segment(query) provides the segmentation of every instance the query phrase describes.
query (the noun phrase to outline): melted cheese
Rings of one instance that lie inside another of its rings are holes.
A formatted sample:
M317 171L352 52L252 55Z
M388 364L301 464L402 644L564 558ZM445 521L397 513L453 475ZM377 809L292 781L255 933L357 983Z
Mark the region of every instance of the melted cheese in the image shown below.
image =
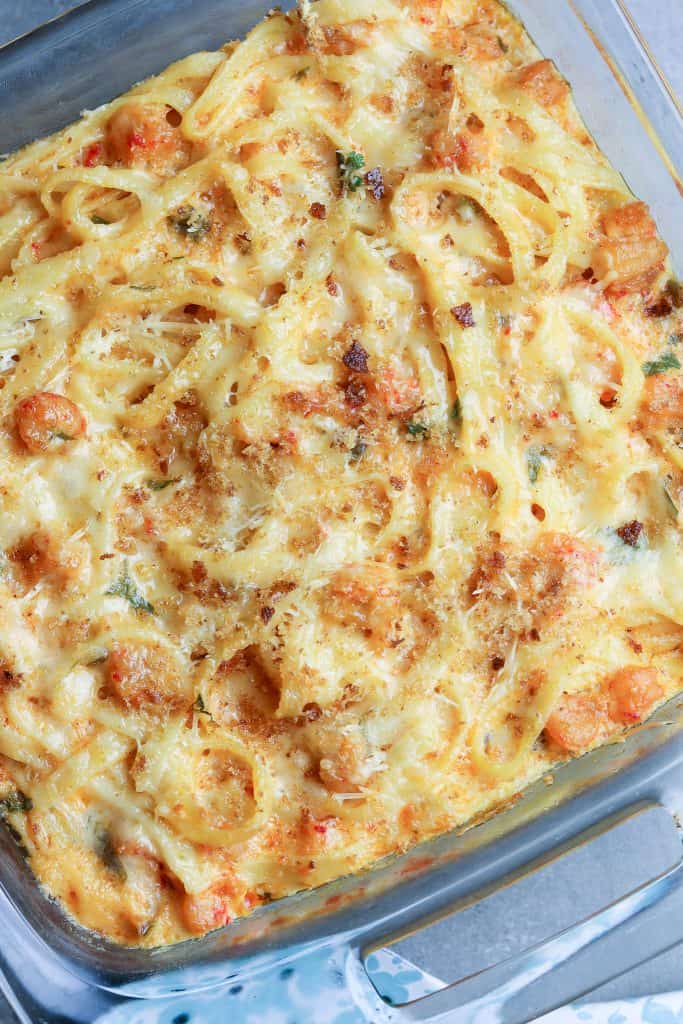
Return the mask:
M272 14L240 44L189 57L62 132L9 157L0 172L0 777L3 812L22 836L36 876L82 923L124 943L165 944L216 927L266 901L365 868L383 856L480 817L567 757L620 735L682 686L681 518L683 397L680 299L652 221L589 138L561 78L497 0L319 1L291 15Z

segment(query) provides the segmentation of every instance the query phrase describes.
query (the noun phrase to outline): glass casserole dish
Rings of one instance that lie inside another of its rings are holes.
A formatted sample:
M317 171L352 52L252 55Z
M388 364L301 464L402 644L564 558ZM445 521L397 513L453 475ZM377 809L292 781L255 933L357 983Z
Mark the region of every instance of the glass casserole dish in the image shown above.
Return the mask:
M67 969L91 984L131 995L144 996L213 984L292 959L310 947L343 934L357 952L470 900L601 823L650 801L670 803L681 751L677 708L668 707L657 716L661 725L632 735L625 745L602 750L558 772L554 787L535 786L517 806L462 836L447 836L370 873L277 904L224 931L175 949L135 951L112 947L77 928L39 892L9 839L5 841L1 882L16 911L6 910L16 938L6 966L19 988L29 972L13 965L44 952L43 971ZM180 56L243 34L265 12L265 5L201 3L190 14L175 2L98 0L4 49L0 67L0 92L13 117L4 130L1 148L6 151L54 130ZM625 175L633 191L649 203L676 260L683 250L683 221L679 172L683 159L681 115L636 40L619 4L558 3L551 20L542 0L511 4L541 49L573 84L579 109L606 155ZM675 872L539 951L445 992L405 1012L407 1019L427 1019L486 994L503 1005L532 974L539 975L651 904L663 915L668 907L657 902L678 884ZM556 980L549 987L525 992L525 1005L516 1004L504 1019L525 1019L576 993ZM581 973L589 987L629 965L606 955ZM657 948L680 937L663 926L655 928ZM614 948L627 945L615 931L609 940ZM636 955L642 959L651 952L644 942ZM635 956L634 951L621 948L618 955Z

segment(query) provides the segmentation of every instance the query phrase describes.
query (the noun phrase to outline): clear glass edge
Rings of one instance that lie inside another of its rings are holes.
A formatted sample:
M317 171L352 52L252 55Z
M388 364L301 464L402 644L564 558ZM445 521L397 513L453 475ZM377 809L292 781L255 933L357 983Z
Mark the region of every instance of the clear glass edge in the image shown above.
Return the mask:
M103 943L65 919L61 923L68 938L65 949L76 945L92 962L84 972L81 954L70 964L63 948L58 955L76 975L104 988L118 987L125 977L138 977L142 983L122 984L128 995L159 995L169 990L163 985L148 993L143 991L149 972L175 970L187 963L195 965L226 958L230 971L219 980L233 979L301 955L309 941L319 942L343 934L351 941L372 947L387 939L394 941L407 932L446 915L481 891L477 886L460 899L445 886L430 895L420 893L417 883L443 873L455 861L462 870L465 858L474 858L472 877L478 875L476 860L491 841L513 838L538 822L539 815L562 815L563 809L573 807L573 825L584 827L592 817L585 801L602 794L594 809L607 814L624 795L614 783L614 774L630 766L628 792L634 796L642 789L652 799L679 806L680 785L675 779L666 781L683 760L683 746L680 742L683 718L675 701L657 716L661 724L655 742L643 744L631 736L623 746L603 749L558 770L553 799L545 799L538 783L527 792L518 806L460 836L451 834L421 845L390 863L314 891L283 899L246 922L282 914L287 906L310 904L319 925L321 913L330 924L312 929L304 908L303 921L291 926L299 914L243 947L238 940L224 948L200 949L214 944L218 935L237 931L234 925L215 936L156 951L129 950ZM638 120L660 156L659 174L663 170L680 197L682 192L680 169L683 164L683 124L680 107L631 23L621 0L607 0L601 8L591 0L562 0L591 32L593 44L633 110L635 101ZM49 37L87 16L95 29L97 10L112 6L104 0L92 0L0 48L0 60L39 37L49 45ZM343 910L332 913L321 902L321 895L348 897L352 905L367 898L373 877L381 882L376 891L384 889L379 922L372 927ZM554 57L563 73L566 66L529 24L535 0L512 0L508 5L529 27L544 53ZM40 926L40 914L24 913L29 929L49 956L51 952L49 937ZM578 106L600 144L629 179L629 169L611 154L578 96ZM671 249L678 265L683 258L683 228L676 216L676 237ZM18 883L33 890L28 902L46 903L31 875ZM0 886L14 904L21 904L14 886L0 877ZM426 850L434 851L434 864L421 870L410 863L425 859ZM565 829L554 827L541 847L554 846ZM607 47L602 38L607 26L610 31L617 27L617 34ZM632 189L655 206L650 188ZM52 912L44 922L49 930L59 927ZM273 938L280 930L285 946L274 949ZM140 68L137 81L156 69ZM409 876L415 872L411 882L398 883L398 878ZM576 75L566 74L578 93ZM501 876L488 883L489 890L502 881ZM527 836L526 850L531 852L535 845ZM298 939L300 946L289 948L289 943ZM127 4L122 4L120 14L124 18ZM265 956L255 956L260 945ZM62 128L65 122L59 122L51 130ZM391 896L392 908L388 908L386 896Z

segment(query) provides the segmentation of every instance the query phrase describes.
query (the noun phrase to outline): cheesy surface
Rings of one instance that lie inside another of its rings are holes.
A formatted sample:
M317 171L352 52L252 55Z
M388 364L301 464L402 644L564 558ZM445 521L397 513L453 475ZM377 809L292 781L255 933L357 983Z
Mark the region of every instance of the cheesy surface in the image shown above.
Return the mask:
M0 812L20 837L38 880L83 924L123 943L156 946L204 933L272 899L337 878L486 813L561 761L618 736L682 687L683 296L649 213L597 149L573 107L568 86L497 0L321 0L290 14L273 13L240 44L190 56L64 131L7 158L0 174Z

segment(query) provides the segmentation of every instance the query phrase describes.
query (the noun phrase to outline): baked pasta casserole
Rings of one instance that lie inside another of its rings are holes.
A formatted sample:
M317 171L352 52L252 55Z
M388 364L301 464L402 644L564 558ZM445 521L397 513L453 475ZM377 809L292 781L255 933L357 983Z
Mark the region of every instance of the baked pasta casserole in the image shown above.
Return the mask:
M560 762L622 735L683 687L683 295L652 217L589 137L562 77L498 0L302 0L296 12L272 12L242 43L188 57L66 129L5 159L0 175L0 811L45 890L85 926L123 944L164 945L217 928L273 899L364 869L380 858L490 814Z

